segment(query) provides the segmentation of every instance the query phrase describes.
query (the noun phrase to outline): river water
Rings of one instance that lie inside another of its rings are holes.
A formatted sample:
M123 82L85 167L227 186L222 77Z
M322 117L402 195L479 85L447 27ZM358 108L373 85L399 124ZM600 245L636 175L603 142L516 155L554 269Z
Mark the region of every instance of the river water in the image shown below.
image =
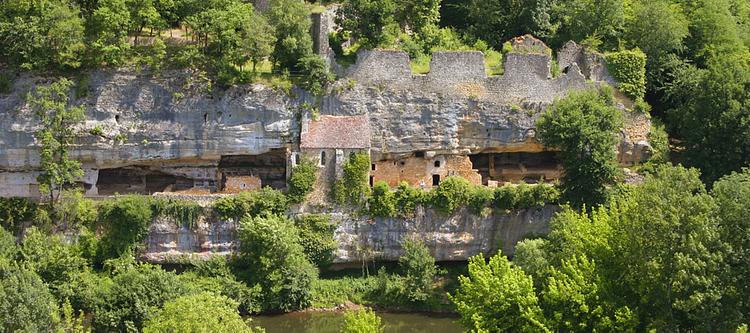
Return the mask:
M253 317L252 326L258 326L266 329L266 333L339 333L343 322L343 314L339 313L292 313L282 315ZM455 318L450 318L442 316L436 316L421 314L410 314L378 313L385 327L385 333L460 333L464 331Z

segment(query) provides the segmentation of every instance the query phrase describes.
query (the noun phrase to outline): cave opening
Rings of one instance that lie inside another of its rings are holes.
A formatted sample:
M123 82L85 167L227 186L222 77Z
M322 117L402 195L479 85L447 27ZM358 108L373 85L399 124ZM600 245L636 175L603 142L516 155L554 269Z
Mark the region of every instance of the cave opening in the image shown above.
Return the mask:
M256 155L228 155L222 156L218 166L219 172L221 179L221 190L224 191L233 186L233 180L240 180L240 182L252 182L252 179L259 179L260 183L254 183L251 187L264 186L269 186L275 189L286 189L287 154L286 149L273 149L267 153Z
M487 185L492 181L500 183L510 182L515 183L523 181L529 183L538 183L542 178L546 181L553 181L561 178L561 169L560 160L557 152L538 152L534 153L526 152L510 152L506 153L482 153L469 155L471 161L474 169L478 170L482 178L482 184Z
M131 166L118 168L104 169L99 170L97 184L98 194L106 196L118 194L141 194L148 195L159 192L171 192L192 189L194 186L194 180L185 177L172 175L156 170L152 170L144 166Z

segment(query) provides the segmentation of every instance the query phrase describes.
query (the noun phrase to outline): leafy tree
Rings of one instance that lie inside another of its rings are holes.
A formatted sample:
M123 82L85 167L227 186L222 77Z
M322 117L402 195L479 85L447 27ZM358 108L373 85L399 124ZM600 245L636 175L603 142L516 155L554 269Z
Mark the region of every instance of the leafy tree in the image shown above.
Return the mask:
M464 5L467 9L469 25L469 30L480 39L488 41L491 46L498 50L502 48L503 42L517 36L529 33L541 37L547 37L552 35L555 29L551 14L554 1L548 0L526 0L518 1L496 0L470 0Z
M99 256L99 261L110 258L116 258L133 250L135 247L146 235L153 218L153 213L150 202L147 197L135 196L122 196L106 202L100 206L99 213L99 224L103 230L103 235L100 243Z
M253 65L253 72L256 72L256 68L257 64L271 55L274 49L274 44L276 40L274 28L269 23L265 17L254 12L250 17L241 30L242 34L240 48Z
M326 93L326 88L335 80L334 75L328 70L328 66L323 58L314 54L310 54L301 59L300 60L297 66L302 74L300 86L315 96L319 97Z
M431 28L436 27L440 19L440 6L441 0L405 0L399 2L399 6L396 13L398 21L404 26L407 26L418 35L425 35L426 31Z
M622 212L613 215L611 240L612 252L609 262L613 264L612 272L620 272L619 276L615 273L610 278L619 294L629 304L637 305L639 318L645 324L660 330L672 330L678 327L693 327L699 330L710 330L737 327L734 319L722 310L721 304L724 291L719 276L724 266L725 246L721 240L717 221L714 216L715 205L699 178L698 170L666 165L657 168L654 174L648 175L643 185L633 189L628 201L621 206Z
M447 213L452 213L469 202L472 186L472 184L467 180L461 177L451 176L453 177L448 177L439 184L438 188L433 190L434 193L431 197L431 205L441 211Z
M254 217L269 214L281 215L285 213L288 207L288 199L284 194L277 190L267 187L263 187L260 191L250 192L243 192L234 196L226 197L218 200L214 203L213 207L221 219L240 219L246 216Z
M381 318L376 315L371 309L361 309L359 310L355 310L349 311L344 314L344 323L340 333L384 333L384 326L381 321Z
M411 302L424 302L431 296L436 272L435 260L423 242L417 240L407 239L402 242L403 254L399 259L399 264L404 274L407 297Z
M613 184L618 173L614 148L617 142L617 134L621 126L620 112L615 108L611 90L604 89L598 92L590 90L571 93L568 97L558 100L540 117L537 124L538 138L544 145L561 150L561 156L565 172L561 186L563 198L577 206L585 204L591 206L602 203L606 200L607 185Z
M86 120L83 106L73 107L69 106L69 93L73 83L67 79L62 79L49 85L37 87L34 91L29 93L27 97L27 102L42 127L34 134L40 148L41 166L41 173L38 178L40 193L47 195L52 208L56 204L64 187L74 184L83 174L81 163L69 157L69 147L74 143L77 136L75 126Z
M16 240L14 236L8 231L1 227L0 228L0 267L4 267L3 265L3 261L7 261L8 263L13 259L14 259L17 251Z
M545 325L545 321L533 284L532 278L526 275L521 268L513 266L506 257L499 253L486 262L482 254L469 259L468 276L459 276L460 286L454 295L450 295L450 299L456 306L465 327L477 332L529 332L550 331Z
M373 216L378 217L391 217L395 216L396 210L396 198L394 193L390 189L387 183L383 181L375 183L372 190L372 194L368 200L368 213Z
M37 210L37 205L25 198L12 197L10 198L0 198L0 226L10 231L18 232L24 222L31 221Z
M285 311L298 310L309 306L311 301L310 294L311 285L318 277L317 269L308 259L300 242L300 236L292 221L284 217L268 215L264 217L247 217L242 220L239 227L240 250L243 261L250 270L250 284L261 284L264 297L265 308Z
M393 27L396 23L395 18L397 7L396 3L391 0L349 0L344 2L337 12L336 23L364 48L373 48L387 44L392 37L393 33Z
M130 49L130 45L128 39L128 32L131 25L131 15L126 0L99 0L98 8L94 11L92 21L93 39L91 44L93 61L97 64L106 64L115 66L121 64L125 55Z
M57 312L57 305L53 297L41 279L34 272L12 265L4 267L0 265L0 328L5 332L54 332L56 324L59 318Z
M306 214L295 220L295 224L299 231L300 238L300 242L303 247L305 252L312 263L321 268L325 268L329 266L333 263L334 253L338 248L337 243L334 239L334 233L336 229L336 225L330 221L330 215L314 214Z
M154 4L154 0L125 0L130 13L130 25L129 30L134 36L134 40L133 44L134 46L138 44L138 38L142 33L145 28L155 29L163 26L164 24L162 19Z
M625 17L624 1L618 0L569 0L565 1L560 1L553 9L556 20L560 24L557 36L558 43L561 44L568 40L573 40L578 42L583 41L589 37L600 38L609 45L614 45L623 28Z
M550 265L546 251L547 242L543 239L528 239L518 242L515 246L513 259L513 263L524 270L524 272L531 276L535 282L540 283L542 282L542 278L546 276Z
M146 322L143 332L148 333L170 332L175 333L183 332L187 333L198 332L238 332L249 333L254 332L243 320L237 311L238 304L230 299L223 296L218 296L204 292L195 295L185 296L166 302L163 308L155 313L153 317Z
M155 310L161 307L164 303L183 295L187 292L175 273L167 272L156 266L145 264L140 264L124 268L116 274L112 280L113 284L101 304L94 312L93 325L96 331L133 331L140 330L148 319L153 315Z
M276 41L271 58L278 67L296 71L299 60L312 53L312 38L310 34L311 21L307 6L303 0L272 0L267 15L271 24L275 29L276 35Z
M711 195L715 200L718 207L720 238L728 244L730 248L726 258L730 268L730 274L724 277L728 280L727 285L736 288L736 298L739 303L736 311L745 314L750 313L750 285L741 281L747 281L750 277L750 220L746 217L750 216L750 169L745 169L740 173L734 173L724 177L719 181L715 183ZM743 320L748 321L747 314Z
M81 257L75 252L73 247L64 243L63 239L58 235L47 235L32 227L25 232L25 237L19 248L18 256L20 261L24 263L27 268L37 273L48 286L50 286L52 292L59 296L58 290L77 273L86 269L88 265L87 261Z

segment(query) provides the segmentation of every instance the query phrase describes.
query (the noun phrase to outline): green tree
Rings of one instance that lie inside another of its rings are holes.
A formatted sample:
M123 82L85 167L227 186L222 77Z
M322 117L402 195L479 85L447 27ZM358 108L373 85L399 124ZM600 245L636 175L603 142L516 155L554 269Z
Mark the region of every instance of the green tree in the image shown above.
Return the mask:
M311 21L308 8L306 4L303 0L272 0L267 15L270 23L275 28L276 36L276 41L273 52L271 57L274 63L281 68L292 70L296 70L299 60L312 53L312 38L310 33Z
M351 38L357 41L362 47L369 48L373 48L387 44L393 38L396 12L397 6L395 2L391 0L346 0L337 12L336 23L349 33Z
M336 229L336 225L332 223L329 215L319 214L306 214L296 219L295 224L299 230L300 242L303 247L305 252L312 263L321 268L325 268L333 264L334 254L338 247L334 237L334 233Z
M556 19L559 25L557 36L557 43L561 44L569 40L580 42L590 37L599 38L609 46L616 46L617 39L620 35L625 21L625 16L624 1L618 0L569 0L558 2L553 11L553 15Z
M100 65L104 64L116 66L122 63L126 54L130 49L130 44L128 40L128 32L131 25L131 15L126 0L98 0L98 8L94 11L91 25L93 33L91 45L92 51L92 59L95 64Z
M245 56L253 63L253 72L256 72L256 68L257 64L271 55L274 49L274 44L276 40L274 28L269 23L265 17L257 13L253 12L248 21L242 26L241 33L241 41L240 48Z
M540 37L550 37L554 32L555 28L553 24L551 14L554 1L550 0L517 0L513 1L503 0L470 0L464 5L468 11L469 30L479 38L486 41L497 50L501 49L503 43L511 38L528 33Z
M246 218L241 220L239 228L240 250L243 261L250 270L250 284L260 284L264 295L265 308L286 311L303 309L311 304L311 297L310 292L312 284L318 277L317 269L308 259L300 242L299 233L292 221L284 217L273 215L268 215L264 217Z
M422 241L407 239L402 242L403 254L399 259L399 265L404 274L404 280L408 299L413 302L425 302L432 294L433 284L437 271L435 264L435 260L431 255L429 250Z
M637 306L638 316L643 323L658 330L673 330L679 327L691 327L697 330L715 330L734 329L738 323L721 308L722 296L725 292L719 277L724 268L726 248L721 239L717 220L714 216L715 204L700 180L698 170L664 165L656 169L655 173L648 175L643 185L636 187L621 206L621 212L613 215L611 240L612 254L609 260L613 267L611 279L622 300Z
M76 253L74 247L66 244L60 235L48 235L43 233L37 229L32 227L25 232L25 236L19 248L18 257L20 261L24 263L25 267L37 273L50 288L53 293L59 296L59 290L76 274L81 271L85 270L88 265L87 261Z
M299 60L297 67L301 71L302 75L300 82L300 86L315 96L320 97L326 93L326 88L335 80L335 76L328 70L328 66L323 58L314 54L310 54Z
M391 217L395 216L396 210L396 198L394 193L390 189L387 183L383 181L375 183L372 190L372 194L368 199L368 214L377 217Z
M460 276L458 280L460 285L454 295L450 295L450 299L456 306L465 327L475 332L549 332L534 288L532 278L526 275L521 268L513 266L506 257L499 253L486 262L482 254L469 259L468 276Z
M122 196L106 202L99 209L99 224L103 234L100 243L100 247L98 256L100 261L110 258L116 258L133 250L137 245L146 235L153 218L153 212L151 207L151 203L148 197L134 196Z
M384 326L381 321L381 318L374 313L371 309L362 309L358 310L347 311L344 315L344 323L340 333L384 333Z
M232 300L223 296L218 296L204 292L195 295L185 296L169 301L146 322L142 332L149 333L158 333L163 332L178 333L182 332L187 333L232 332L251 333L253 331L240 316L237 310L238 304Z
M526 239L517 243L514 250L513 263L524 270L524 272L532 277L537 285L537 286L541 284L543 278L547 275L550 265L546 249L547 243L544 239Z
M135 47L138 43L138 38L142 33L145 28L155 29L163 26L163 21L156 8L153 0L125 0L130 13L130 25L129 30L134 36L134 40L133 44Z
M40 192L47 196L52 207L56 204L62 191L66 186L73 185L83 174L81 163L69 157L69 147L75 143L77 135L75 127L86 119L83 106L71 107L69 103L69 93L73 83L67 79L62 79L49 85L37 87L34 91L29 93L27 97L27 102L42 127L34 134L40 148L41 166L41 173L38 178Z
M750 169L745 169L740 173L732 173L714 184L711 194L715 200L718 207L720 238L728 244L730 248L726 260L731 269L730 274L723 276L727 281L727 285L736 288L736 298L739 303L736 310L745 315L744 321L748 320L747 314L750 313L750 285L742 282L750 279L750 220L746 217L750 216Z
M433 27L436 27L440 20L440 8L441 0L405 0L400 2L396 14L397 20L404 26L408 27L418 35L424 35L426 31Z
M55 326L59 318L57 312L57 305L54 298L40 278L32 271L12 265L4 267L0 265L0 329L5 332L55 332Z
M469 203L470 196L472 188L472 184L467 180L461 177L456 176L448 177L439 184L438 188L433 190L434 193L431 196L431 205L440 211L446 213L452 213Z
M101 303L94 311L93 326L96 331L136 331L142 329L144 324L164 303L186 294L188 290L180 283L176 274L164 271L161 267L145 264L138 264L131 266L120 268L112 280L112 285Z
M568 97L556 101L540 118L537 123L538 139L546 146L560 150L565 173L561 185L564 199L578 206L586 204L590 207L604 202L607 196L607 186L615 183L618 170L614 148L617 142L617 134L621 126L621 114L614 105L614 100L610 88L599 91L590 90L571 93Z

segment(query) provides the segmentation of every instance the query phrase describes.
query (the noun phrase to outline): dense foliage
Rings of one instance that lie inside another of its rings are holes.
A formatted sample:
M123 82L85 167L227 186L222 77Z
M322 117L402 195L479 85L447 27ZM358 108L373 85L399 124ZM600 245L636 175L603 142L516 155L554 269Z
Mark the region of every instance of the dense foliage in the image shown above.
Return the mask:
M333 193L333 197L336 202L341 204L358 205L364 203L371 190L369 184L368 178L371 165L369 154L361 152L359 153L352 153L347 161L343 165L343 177L334 183Z
M228 332L253 333L252 329L246 324L237 311L237 303L228 298L203 292L199 294L181 297L165 303L163 308L154 315L145 325L143 332L148 333L154 333L169 332L178 333L201 332Z
M291 203L299 203L303 202L308 194L313 191L315 182L316 182L317 166L311 161L306 159L302 159L299 164L294 166L290 177L288 181L288 191L287 195Z
M381 322L381 318L376 315L371 309L360 309L346 312L344 316L344 324L341 330L341 333L380 333L384 332L384 327Z
M334 233L336 229L336 224L332 222L329 215L319 214L306 214L295 219L295 224L299 232L300 238L300 242L303 247L306 254L312 263L321 268L326 268L332 264L334 256L334 251L338 248L338 244L334 239Z
M432 292L436 271L435 260L431 255L428 249L423 242L409 239L402 242L403 254L399 259L399 265L403 271L406 290L408 299L413 302L424 302L429 298Z
M559 149L565 172L561 186L564 199L579 207L586 204L590 207L603 203L607 196L607 186L614 184L618 171L614 147L617 142L617 135L621 126L621 113L616 109L611 91L605 89L600 91L591 90L571 93L568 97L556 101L541 117L537 123L539 140L547 146Z

